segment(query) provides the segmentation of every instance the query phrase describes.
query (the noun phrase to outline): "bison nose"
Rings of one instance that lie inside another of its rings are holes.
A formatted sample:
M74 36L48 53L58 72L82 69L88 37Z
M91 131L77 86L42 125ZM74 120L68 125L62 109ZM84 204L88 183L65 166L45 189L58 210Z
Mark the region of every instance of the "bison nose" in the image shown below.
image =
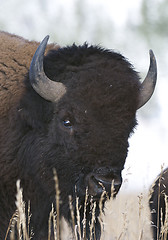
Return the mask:
M90 173L86 176L85 181L88 188L88 193L93 196L96 197L100 197L103 192L106 191L106 192L110 198L111 194L112 185L113 183L114 190L113 194L116 195L118 192L121 186L122 182L121 174L117 175L112 172L113 173L104 174Z

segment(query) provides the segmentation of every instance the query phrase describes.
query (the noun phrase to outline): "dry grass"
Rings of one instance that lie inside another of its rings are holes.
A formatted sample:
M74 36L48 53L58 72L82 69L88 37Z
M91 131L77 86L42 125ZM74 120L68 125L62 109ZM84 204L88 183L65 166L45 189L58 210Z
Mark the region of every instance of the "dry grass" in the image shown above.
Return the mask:
M102 239L109 240L151 240L152 238L150 226L151 221L150 220L150 213L148 205L148 196L144 193L139 195L133 194L125 194L119 193L115 200L111 200L107 202L106 207L104 219L104 231Z
M20 180L18 180L16 184L17 189L16 200L16 205L17 209L15 213L13 215L11 219L6 233L5 240L7 239L8 235L10 235L10 240L15 240L15 231L17 231L18 235L18 239L28 240L32 239L33 233L30 231L29 226L31 217L30 208L30 203L28 203L28 211L27 209L28 215L26 219L26 214L25 203L23 200L23 192L21 188L20 187Z
M100 211L99 219L101 224L102 233L101 240L150 240L152 239L149 203L149 194L144 192L139 194L133 193L129 193L120 192L115 199L108 200L105 205L105 214ZM59 184L56 172L54 169L54 175L56 195L55 209L52 205L48 223L48 240L51 240L51 233L53 231L54 240L86 240L86 233L85 229L86 223L86 209L88 202L88 192L86 189L86 194L84 208L84 212L82 222L84 231L81 233L80 218L80 209L78 196L76 199L76 214L74 211L72 204L72 199L70 195L69 200L69 205L71 213L73 233L64 219L60 219L59 209L60 197ZM17 188L16 203L17 210L13 215L10 221L5 240L10 236L10 240L15 240L15 231L17 231L18 239L27 240L33 240L33 233L29 227L31 220L31 215L30 202L28 205L28 209L24 209L26 205L23 199L23 192L20 186L20 181L18 180L16 184ZM166 240L168 227L168 197L165 196L166 211L164 223L161 224L161 234L157 236L159 240ZM96 204L91 197L90 203L92 215L90 223L90 240L94 239L95 231L94 232L95 214ZM102 203L104 195L108 196L104 191L99 203L99 208L102 209ZM161 173L159 185L163 175ZM75 216L77 220L77 225L75 225ZM112 183L112 194L114 191ZM159 193L158 202L159 206L159 202L160 194ZM51 225L54 229L51 231ZM26 217L26 212L28 216Z
M148 198L147 194L139 194L141 195L119 193L115 200L110 200L106 203L105 208L105 215L101 213L99 218L102 219L102 227L103 231L102 235L101 240L151 240L152 238L150 227L150 214L148 204ZM49 220L49 225L50 227L53 220L54 230L54 240L64 240L77 239L77 232L79 233L79 237L81 240L86 239L85 231L82 236L80 229L80 225L76 226L73 223L74 230L76 234L72 236L72 232L69 228L67 224L64 220L58 220L59 206L57 199L59 199L59 195L56 195L57 210L52 207ZM25 204L23 200L22 191L20 188L20 182L17 182L17 187L18 191L16 204L18 209L17 211L11 220L10 224L10 228L14 231L14 227L17 223L17 227L19 235L18 239L22 239L27 240L33 239L33 235L30 230L28 225L26 227ZM92 210L92 219L90 224L90 228L94 229L94 216L95 204L93 201ZM70 202L70 206L72 218L74 218L74 213ZM15 240L13 231L10 235L10 240ZM77 217L79 223L80 219L79 211L77 211ZM49 226L49 231L48 240L50 240L51 233ZM31 216L29 212L28 222L32 221L31 220ZM83 219L84 226L87 219ZM56 188L58 187L58 183L56 179ZM78 202L77 200L77 209L79 209ZM60 237L59 230L61 230L61 235ZM85 202L87 202L87 193ZM91 240L93 236L91 234L90 238ZM9 234L9 228L8 231Z
M150 213L149 204L149 198L151 197L152 191L150 193L144 192L139 194L133 193L119 192L119 193L114 200L113 197L105 203L105 215L101 210L99 216L102 232L101 240L152 240ZM64 219L60 219L59 209L60 201L60 195L58 178L55 169L54 171L55 188L56 192L55 202L56 210L52 205L48 223L48 240L51 240L51 231L54 235L52 239L57 240L86 240L86 209L88 205L88 190L86 189L83 218L82 223L84 231L81 233L80 216L80 207L78 196L76 199L76 207L77 211L75 213L72 204L72 197L69 195L69 206L71 214L73 233ZM5 240L10 236L10 240L16 240L15 235L15 231L17 231L18 240L34 240L32 231L29 227L31 220L31 214L30 203L28 203L28 209L24 209L26 205L23 199L23 192L20 186L20 181L18 180L16 184L17 188L16 203L17 210L13 215L11 219L6 233ZM168 228L168 196L164 195L166 207L164 223L163 220L163 215L161 212L161 232L157 234L157 240L167 240ZM94 232L95 214L96 204L91 197L90 203L91 209L90 234L90 240L94 239L95 231ZM163 168L158 180L158 207L160 206L160 202L161 190L161 183L163 179ZM99 209L102 209L103 204L102 204L104 196L108 197L105 191L103 193L99 203ZM113 196L114 191L113 184L111 191ZM75 225L75 217L77 220L77 225Z
M139 195L135 194L126 194L122 193L117 196L115 200L110 200L106 203L105 210L105 215L101 213L100 217L102 220L102 227L103 231L102 233L101 240L151 240L152 238L151 229L150 212L148 204L148 194L144 193ZM64 230L62 233L62 240L70 240L68 233L70 231L65 221L63 222ZM76 239L75 237L71 237L71 239ZM92 240L92 235L89 239ZM80 238L83 239L85 238Z

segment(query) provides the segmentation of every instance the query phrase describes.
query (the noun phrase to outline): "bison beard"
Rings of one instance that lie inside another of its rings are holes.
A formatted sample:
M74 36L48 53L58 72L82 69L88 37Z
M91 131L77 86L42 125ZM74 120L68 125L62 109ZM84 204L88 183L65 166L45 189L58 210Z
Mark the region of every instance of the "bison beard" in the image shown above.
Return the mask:
M0 145L0 238L4 239L10 219L15 211L16 180L20 179L23 188L24 200L31 203L31 227L33 227L34 239L40 240L48 238L48 219L52 204L55 203L55 190L53 176L54 167L58 174L60 193L60 213L71 225L71 219L69 205L69 198L71 194L74 209L76 205L76 196L79 197L80 212L82 221L86 188L88 188L88 194L98 203L104 188L110 196L111 182L113 181L116 193L118 192L122 182L121 173L123 169L128 149L128 139L136 124L136 110L144 105L149 99L153 93L156 81L156 64L154 56L150 51L150 67L146 78L142 84L137 73L126 59L120 54L94 46L83 45L79 47L75 45L63 48L53 44L47 45L48 37L44 39L35 53L38 43L25 40L17 36L2 32L0 32L0 49L1 53L0 66ZM95 232L95 239L100 239L100 225L98 218L100 209L97 203L96 209ZM89 203L86 212L86 238L90 239L89 224L91 217ZM47 55L43 56L46 49Z

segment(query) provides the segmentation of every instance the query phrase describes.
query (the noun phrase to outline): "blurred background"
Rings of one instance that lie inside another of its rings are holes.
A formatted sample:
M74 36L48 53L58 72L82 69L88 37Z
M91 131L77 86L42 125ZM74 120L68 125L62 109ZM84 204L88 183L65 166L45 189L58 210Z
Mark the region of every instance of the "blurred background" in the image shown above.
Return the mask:
M152 182L161 170L161 166L168 167L168 78L168 29L167 25L168 21L168 0L162 0L99 0L25 0L0 0L0 30L7 31L21 36L30 40L34 40L41 41L46 35L50 34L50 42L55 42L62 46L69 45L73 43L82 44L87 41L90 44L99 44L103 47L116 50L123 54L133 65L143 79L147 72L149 65L149 49L153 50L157 59L158 67L158 80L155 92L151 99L143 108L138 111L137 116L139 124L134 134L130 139L130 147L128 156L123 173L124 182L121 191L125 192L135 191L140 192L149 189Z

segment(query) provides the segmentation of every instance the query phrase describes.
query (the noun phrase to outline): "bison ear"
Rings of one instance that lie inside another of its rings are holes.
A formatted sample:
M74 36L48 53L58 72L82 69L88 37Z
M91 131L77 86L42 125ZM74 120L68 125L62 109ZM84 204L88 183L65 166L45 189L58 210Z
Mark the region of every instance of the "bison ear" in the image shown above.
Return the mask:
M30 66L29 75L29 79L32 86L35 91L43 98L49 101L54 102L58 101L66 92L66 89L64 85L60 82L55 82L49 79L46 75L43 68L43 63L44 55L47 44L49 37L50 36L46 36L40 44L36 51L34 55Z
M150 55L150 64L149 69L147 75L145 79L141 85L140 90L139 104L137 109L141 108L141 107L147 103L147 102L151 97L154 91L156 83L157 77L157 67L156 60L154 54L152 50L149 51Z

